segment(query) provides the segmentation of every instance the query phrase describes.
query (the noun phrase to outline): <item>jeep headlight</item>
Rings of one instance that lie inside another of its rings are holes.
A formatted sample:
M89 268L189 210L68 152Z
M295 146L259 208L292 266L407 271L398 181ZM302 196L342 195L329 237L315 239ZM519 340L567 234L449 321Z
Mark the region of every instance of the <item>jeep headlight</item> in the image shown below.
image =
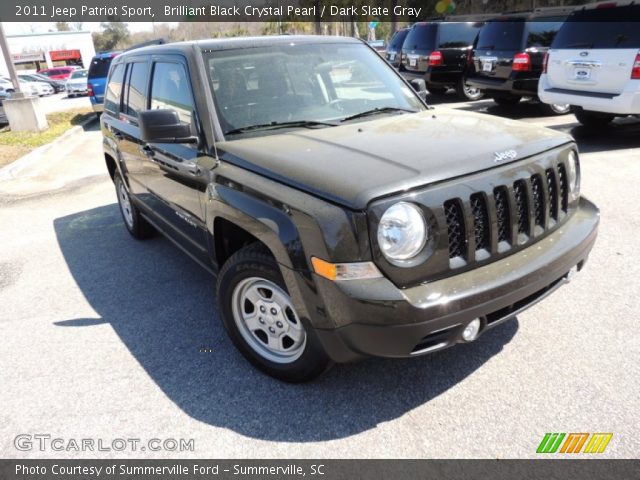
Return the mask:
M385 257L392 261L401 261L410 259L416 256L424 247L428 236L428 227L421 211L415 204L404 202L398 202L387 209L380 219L377 234L378 245Z
M578 199L579 195L579 162L577 153L573 150L568 154L567 165L567 175L568 179L569 195L570 201L574 201Z

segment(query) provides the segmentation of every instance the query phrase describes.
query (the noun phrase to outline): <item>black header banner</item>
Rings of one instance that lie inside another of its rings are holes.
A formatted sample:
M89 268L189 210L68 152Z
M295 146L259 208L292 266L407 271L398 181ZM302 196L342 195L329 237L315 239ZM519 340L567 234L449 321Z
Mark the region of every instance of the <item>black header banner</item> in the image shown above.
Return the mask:
M476 0L355 0L351 1L333 0L160 0L151 2L147 0L3 0L0 4L0 22L95 22L110 21L133 22L209 22L248 22L303 21L309 22L352 21L384 22L391 21L413 22L426 19L445 18L457 15L495 15L500 13L503 2ZM562 8L568 2L560 0L542 0L530 3L547 8Z

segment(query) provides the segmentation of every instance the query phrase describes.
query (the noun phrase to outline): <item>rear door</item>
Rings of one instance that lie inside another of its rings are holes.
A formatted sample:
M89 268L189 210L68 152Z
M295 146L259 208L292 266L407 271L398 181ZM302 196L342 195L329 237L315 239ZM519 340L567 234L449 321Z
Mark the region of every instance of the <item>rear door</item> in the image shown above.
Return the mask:
M524 44L525 26L525 18L509 18L489 21L480 31L474 53L475 72L477 76L500 80L506 80L511 76L514 54L521 52Z
M623 7L591 9L577 12L570 17L560 30L550 50L547 71L548 84L552 87L580 91L596 92L610 94L620 94L630 80L634 61L640 49L640 5L629 5Z

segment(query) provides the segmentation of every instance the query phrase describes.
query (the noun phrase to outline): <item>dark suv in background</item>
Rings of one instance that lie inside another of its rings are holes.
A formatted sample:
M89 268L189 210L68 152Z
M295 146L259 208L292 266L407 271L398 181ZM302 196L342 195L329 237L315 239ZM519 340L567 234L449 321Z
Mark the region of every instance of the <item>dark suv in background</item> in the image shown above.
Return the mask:
M482 22L458 21L448 21L419 22L412 26L404 42L402 50L402 68L407 72L425 75L428 90L433 94L444 94L448 87L454 87L461 98L467 100L479 99L482 95L477 89L467 87L465 82L469 60L469 53L481 27Z
M473 50L473 61L474 73L469 75L468 84L482 91L500 105L516 105L524 96L537 98L538 82L543 70L544 57L555 36L573 8L543 8L532 12L507 14L487 22L480 32ZM545 112L553 114L564 114L569 112L569 105L543 105Z
M386 52L385 58L390 64L396 68L402 69L402 47L410 28L404 28L396 32L391 39L387 47Z

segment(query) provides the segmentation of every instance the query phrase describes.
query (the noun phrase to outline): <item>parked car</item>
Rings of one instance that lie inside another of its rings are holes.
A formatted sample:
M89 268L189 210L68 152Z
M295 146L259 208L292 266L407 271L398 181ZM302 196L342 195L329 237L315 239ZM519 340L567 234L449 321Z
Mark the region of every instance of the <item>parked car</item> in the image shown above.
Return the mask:
M409 28L405 28L395 32L389 43L387 47L385 58L390 64L397 68L401 68L402 64L402 46L405 39L410 29Z
M433 94L444 94L450 86L456 89L456 93L461 100L477 100L483 97L483 92L474 87L468 85L466 80L470 70L472 46L484 22L471 21L453 22L448 21L438 24L437 32L434 43L434 50L428 53L428 58L425 75L428 90Z
M19 78L26 81L34 81L43 82L48 84L53 88L55 93L65 91L65 82L60 80L54 80L49 78L41 74L33 73L31 74L18 74Z
M559 31L549 51L539 85L539 97L546 103L570 103L576 116L582 124L592 126L606 126L615 116L640 115L640 4L632 2L608 2L588 5L573 13Z
M21 84L29 84L29 87L33 89L35 87L38 96L46 96L54 94L55 92L54 88L49 84L45 82L35 81L31 81L20 79Z
M6 90L4 85L0 85L0 105L2 105L3 101L6 99L11 97L11 93Z
M45 95L43 86L38 84L38 82L28 82L19 79L20 89L24 94L29 95L38 96ZM15 89L11 80L5 76L0 79L0 85L4 87L8 93L13 93ZM48 86L48 84L47 87L52 88Z
M81 68L77 66L63 66L61 67L57 67L46 69L40 70L36 73L44 75L49 78L53 80L66 80L70 76L72 72Z
M88 93L94 112L100 114L103 110L105 87L107 77L112 60L120 53L118 52L109 52L105 53L100 53L94 56L89 67L87 81Z
M88 95L88 85L87 80L88 74L88 70L75 70L68 79L66 83L66 90L69 97L73 97L77 95Z
M504 15L487 22L480 32L473 50L474 73L470 74L467 81L472 87L478 88L500 105L515 105L524 97L537 97L539 79L542 73L544 56L553 39L570 12L570 8L559 7L540 9L533 12ZM550 114L564 114L569 112L570 106L566 104L543 105L546 112Z
M576 144L566 133L476 113L429 109L423 101L424 79L412 80L411 85L364 43L351 37L285 36L204 40L141 48L113 58L107 85L101 127L106 168L113 180L124 225L133 237L143 240L159 230L217 278L217 298L221 319L233 343L250 362L268 374L292 382L310 380L328 369L332 364L368 356L413 357L472 340L555 291L583 267L596 238L599 210L580 194L580 170Z

